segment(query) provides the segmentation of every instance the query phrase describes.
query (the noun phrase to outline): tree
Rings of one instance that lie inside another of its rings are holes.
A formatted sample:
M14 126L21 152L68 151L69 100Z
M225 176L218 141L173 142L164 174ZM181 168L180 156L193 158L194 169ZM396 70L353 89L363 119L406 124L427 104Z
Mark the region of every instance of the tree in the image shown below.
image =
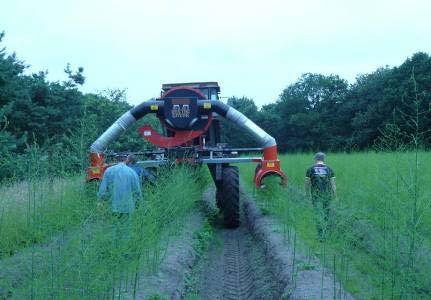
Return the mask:
M276 103L276 111L280 113L281 127L281 131L280 138L283 142L284 150L315 150L319 149L323 150L332 148L333 136L338 134L337 131L339 120L337 116L337 111L339 107L343 102L348 89L348 83L336 75L324 76L326 75L306 73L297 82L285 88Z
M230 146L237 147L254 147L258 146L252 135L240 128L236 124L232 124L230 121L222 119L222 141L226 143ZM245 97L238 98L236 97L232 97L228 99L227 104L236 109L253 121L257 122L256 121L258 117L258 110L253 100Z
M430 56L424 53L416 53L412 57L407 59L401 66L392 68L381 68L370 74L358 76L356 83L351 88L347 96L345 104L341 110L346 119L350 119L351 121L349 130L352 135L352 140L361 150L372 146L374 142L381 134L380 130L384 128L386 124L391 123L401 128L406 128L406 123L401 112L413 107L416 94L422 99L420 111L429 111L429 103L431 103L431 60ZM421 115L422 123L426 126L431 126L429 113ZM416 89L411 78L413 73L415 79Z
M72 71L70 67L70 63L69 62L64 70L64 71L68 76L69 79L70 80L65 82L65 86L71 87L75 87L78 85L83 85L85 82L85 76L83 75L84 69L83 67L78 67L78 70L75 72Z

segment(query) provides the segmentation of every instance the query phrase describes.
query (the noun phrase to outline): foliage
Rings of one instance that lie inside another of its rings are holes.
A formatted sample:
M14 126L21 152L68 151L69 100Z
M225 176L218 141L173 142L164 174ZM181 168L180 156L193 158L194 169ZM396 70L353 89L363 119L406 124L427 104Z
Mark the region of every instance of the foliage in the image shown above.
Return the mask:
M326 75L308 73L301 76L298 81L285 88L275 103L268 104L257 110L252 99L244 98L230 98L228 103L254 121L270 134L275 137L278 143L278 148L283 151L314 151L321 150L350 151L356 149L366 150L372 148L374 144L382 135L382 130L389 124L397 126L406 137L413 133L413 127L407 123L404 114L415 109L415 103L419 101L419 119L422 129L431 128L431 58L428 54L419 52L406 60L401 66L391 68L387 67L378 69L372 73L358 76L355 83L350 85L337 75ZM245 135L237 128L226 126L227 132L223 140L229 144L249 146L255 146L250 136ZM423 146L429 149L431 133L424 130Z
M305 171L313 162L313 154L294 154L281 156L282 167L289 177L289 189L282 189L277 182L265 182L267 188L254 192L258 203L263 210L277 220L288 241L292 243L296 233L303 243L304 253L311 253L319 257L323 263L336 274L345 287L359 299L426 299L431 295L429 271L430 267L431 239L428 233L431 229L430 188L431 173L428 167L431 163L429 152L419 151L375 152L328 154L328 163L336 172L338 200L331 203L331 218L326 231L326 239L323 243L318 240L316 224L319 219L319 214L305 197L304 190L304 179ZM252 166L243 166L240 171L245 180L254 171ZM253 181L244 180L250 190L254 190Z
M431 142L431 132L425 129L431 128L431 56L420 52L415 54L399 66L380 68L369 74L359 75L353 85L336 75L327 75L307 73L285 88L274 102L258 108L252 99L245 97L228 99L228 104L242 112L270 134L276 138L279 150L292 152L324 150L345 151L371 149L384 135L385 128L395 125L406 138L413 133L412 125L405 121L405 113L410 113L419 102L419 122L423 133L421 145L429 149ZM90 144L120 116L132 107L126 100L124 90L110 89L97 94L91 93L83 94L78 88L85 83L84 69L79 66L75 72L68 63L65 69L66 80L62 82L51 82L46 79L47 71L31 74L25 74L27 65L13 54L8 54L3 46L0 50L0 180L8 178L17 172L11 170L10 158L17 159L21 155L25 156L29 145L37 143L49 158L52 153L61 149L69 155L69 170L79 171L86 167L85 155ZM121 136L110 148L115 151L139 150L151 146L139 136L137 129L141 124L149 122L153 127L160 128L156 116L150 115L139 121L129 130L129 134ZM252 136L229 122L222 120L222 141L232 146L257 147ZM4 37L2 32L0 40Z
M228 121L222 119L222 140L228 142L230 146L239 147L251 147L255 146L254 140L252 136L248 133L243 131L235 125ZM249 118L253 121L256 121L258 113L258 109L253 100L245 97L239 98L233 97L228 99L227 104L245 114Z
M176 241L178 234L189 219L190 214L198 207L197 203L207 185L208 174L203 170L181 167L170 168L161 171L155 185L145 186L144 196L133 215L125 221L113 216L108 204L101 207L96 206L96 186L86 185L82 175L78 176L65 174L63 178L56 179L46 178L42 176L45 171L39 166L37 152L35 152L33 167L35 172L22 182L3 187L0 192L10 200L0 203L0 259L0 298L9 295L16 299L31 298L43 299L50 297L65 299L100 299L112 294L119 298L134 295L139 288L140 277L157 271L169 244ZM204 231L196 234L197 246L202 248L209 230L206 226ZM14 253L15 257L6 258Z
M333 144L336 133L339 129L336 125L338 116L337 111L342 104L347 93L348 83L335 75L326 76L318 74L304 74L297 82L289 86L284 90L276 104L276 110L282 117L282 123L279 131L277 135L278 139L282 141L282 146L288 150L299 150L324 149Z
M77 85L83 85L85 82L85 77L83 74L84 69L83 67L79 67L77 72L73 72L70 67L70 64L68 63L65 68L64 72L68 75L69 81L66 82L66 85L70 87L74 87Z
M46 78L47 72L41 72L29 75L25 74L27 66L13 54L8 55L4 46L0 51L0 181L9 178L21 179L26 175L14 165L16 161L26 161L29 145L39 145L40 149L52 164L55 169L60 162L69 171L77 172L83 170L87 164L85 157L91 143L122 114L129 110L132 106L126 102L125 90L110 89L97 94L84 94L77 88L85 82L84 70L81 66L74 72L68 63L65 70L68 80L61 82L49 82ZM155 116L149 116L135 124L129 135L124 135L115 143L111 145L111 149L120 151L137 150L148 145L137 132L137 128L145 122L149 123L158 128ZM53 161L53 153L62 154L63 162ZM4 33L0 33L0 42L4 36Z

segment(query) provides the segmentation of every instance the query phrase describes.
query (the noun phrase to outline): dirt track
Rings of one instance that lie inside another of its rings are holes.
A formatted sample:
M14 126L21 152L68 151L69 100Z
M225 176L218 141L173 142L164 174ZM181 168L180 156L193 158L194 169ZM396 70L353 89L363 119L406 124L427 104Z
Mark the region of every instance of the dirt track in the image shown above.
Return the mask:
M270 269L266 267L265 258L263 251L256 242L244 226L234 230L224 229L218 230L215 241L212 245L200 268L200 277L198 288L201 299L279 299L281 294L280 288L275 287L276 280L274 279Z
M241 226L237 229L225 229L221 226L216 226L216 232L214 240L208 251L193 268L191 273L196 283L195 291L200 299L354 299L341 286L328 269L321 267L319 260L303 253L297 249L293 249L276 227L276 223L270 218L262 216L248 194L242 191L241 196L243 204L241 214ZM204 201L209 210L214 209L214 191L210 189L204 195ZM304 264L308 268L303 268Z
M195 289L201 299L279 299L283 291L283 286L277 286L277 282L268 266L262 245L253 237L247 228L246 223L243 219L240 227L236 229L226 229L221 225L215 224L215 236L209 250L192 270L192 275L195 279L196 283ZM214 210L214 190L209 190L204 195L204 201L209 210Z

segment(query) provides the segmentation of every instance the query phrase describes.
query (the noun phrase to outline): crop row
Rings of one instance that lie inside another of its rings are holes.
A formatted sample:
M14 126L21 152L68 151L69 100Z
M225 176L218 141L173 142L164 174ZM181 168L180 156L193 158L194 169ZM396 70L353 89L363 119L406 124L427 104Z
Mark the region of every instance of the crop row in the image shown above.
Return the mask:
M370 153L329 154L328 163L335 171L336 175L338 199L332 202L330 219L326 226L326 239L321 243L317 237L316 222L322 217L306 197L304 191L305 170L313 163L313 155L299 154L281 156L282 166L289 178L289 187L285 189L281 188L276 180L268 178L266 182L266 188L258 191L253 188L250 177L253 171L252 167L242 167L242 180L254 194L263 211L276 217L288 239L293 239L297 234L302 242L302 246L313 254L319 256L322 262L336 273L344 286L360 299L378 299L422 298L431 296L431 276L428 272L431 268L431 191L431 172L427 166L431 166L431 152L404 152L382 153L368 152Z

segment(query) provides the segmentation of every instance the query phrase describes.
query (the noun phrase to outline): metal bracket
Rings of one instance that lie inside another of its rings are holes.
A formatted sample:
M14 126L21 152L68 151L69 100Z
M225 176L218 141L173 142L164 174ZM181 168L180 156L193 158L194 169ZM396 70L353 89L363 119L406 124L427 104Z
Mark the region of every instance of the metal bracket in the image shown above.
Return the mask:
M196 161L203 163L210 164L217 164L215 165L230 163L236 163L255 162L260 162L263 160L259 157L235 157L231 158L227 157L223 157L219 158L200 158Z

